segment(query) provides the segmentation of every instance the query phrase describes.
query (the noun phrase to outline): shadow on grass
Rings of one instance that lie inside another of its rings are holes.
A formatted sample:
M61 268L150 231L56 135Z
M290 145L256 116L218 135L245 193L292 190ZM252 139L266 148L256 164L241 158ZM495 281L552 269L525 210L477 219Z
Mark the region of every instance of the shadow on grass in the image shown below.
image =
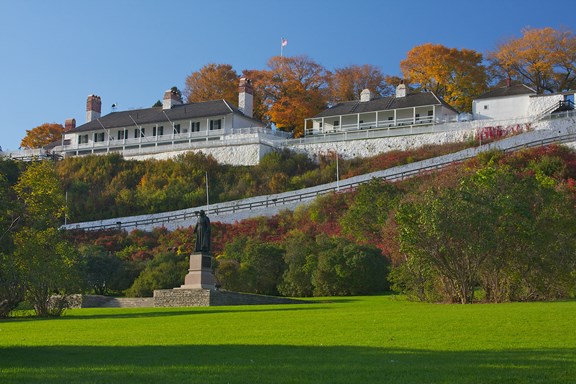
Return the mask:
M168 317L187 315L199 315L225 313L275 312L313 310L328 310L331 308L321 305L307 306L295 305L269 306L260 306L241 306L236 307L232 306L220 307L207 307L165 308L160 310L153 308L141 308L137 309L123 308L93 308L89 309L90 313L85 315L80 312L71 313L66 311L62 317L53 317L39 318L32 315L20 317L13 317L0 319L0 323L5 322L14 322L37 321L45 320L60 321L84 319L129 318ZM107 313L98 313L93 311L104 310Z
M225 345L219 346L192 345L188 346L145 346L129 347L69 346L0 348L0 375L3 383L165 383L393 383L566 383L576 378L576 348L562 349L445 352L439 351L337 346L327 347L264 345Z

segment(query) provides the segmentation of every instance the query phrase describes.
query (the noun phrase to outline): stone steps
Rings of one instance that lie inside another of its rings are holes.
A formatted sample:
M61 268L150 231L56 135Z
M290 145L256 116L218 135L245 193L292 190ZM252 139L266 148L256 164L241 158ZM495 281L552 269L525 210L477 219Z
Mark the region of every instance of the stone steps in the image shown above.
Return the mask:
M112 298L105 303L99 307L106 308L141 308L154 307L154 298Z
M83 295L81 299L81 304L75 307L90 308L143 308L154 307L154 298L119 298L97 295Z

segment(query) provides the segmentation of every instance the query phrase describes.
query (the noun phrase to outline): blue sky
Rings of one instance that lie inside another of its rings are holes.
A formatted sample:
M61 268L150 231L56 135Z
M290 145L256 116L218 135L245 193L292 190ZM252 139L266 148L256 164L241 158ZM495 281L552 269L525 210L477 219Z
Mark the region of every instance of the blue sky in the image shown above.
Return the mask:
M430 1L344 0L212 0L208 1L114 0L85 1L81 0L0 0L0 145L4 150L17 148L26 131L44 123L63 123L68 118L76 118L78 125L85 123L85 103L89 93L102 96L102 114L109 113L114 102L120 110L149 107L162 97L164 91L174 86L184 89L185 77L209 63L230 63L239 74L244 69L264 69L269 58L280 54L280 41L283 36L289 40L284 55L306 55L330 70L354 64L371 64L380 67L385 74L400 75L399 64L412 47L429 42L456 48L469 48L484 53L495 49L498 43L512 37L519 37L523 27L564 27L576 32L576 12L538 0Z

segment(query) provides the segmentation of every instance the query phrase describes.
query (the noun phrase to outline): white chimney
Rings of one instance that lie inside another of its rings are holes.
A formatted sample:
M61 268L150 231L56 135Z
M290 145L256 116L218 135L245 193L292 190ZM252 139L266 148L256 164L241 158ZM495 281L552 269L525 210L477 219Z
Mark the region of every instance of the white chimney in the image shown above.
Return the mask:
M253 90L251 80L246 78L242 77L239 83L239 94L238 109L245 115L249 117L253 117Z
M368 89L364 89L361 93L360 97L360 101L363 102L367 102L371 100L372 99L372 95L370 90Z
M405 97L406 95L406 85L405 85L403 80L402 80L396 89L396 97L398 98Z
M99 96L95 95L89 95L87 100L86 113L86 122L90 122L97 119L101 116L101 99Z
M183 104L180 98L180 97L176 91L170 90L168 90L164 92L163 103L162 105L164 110L169 109L170 109L175 105Z

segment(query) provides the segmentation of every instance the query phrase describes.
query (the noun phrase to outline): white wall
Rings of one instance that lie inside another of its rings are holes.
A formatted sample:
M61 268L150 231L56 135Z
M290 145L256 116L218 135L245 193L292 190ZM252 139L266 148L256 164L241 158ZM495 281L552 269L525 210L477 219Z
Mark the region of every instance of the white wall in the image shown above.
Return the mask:
M529 116L537 116L552 107L559 104L560 101L564 100L564 95L540 95L536 96L529 97Z
M272 150L269 146L261 144L254 144L236 145L230 144L226 146L210 147L206 148L182 150L152 154L138 155L124 155L124 158L132 160L140 160L151 159L164 160L176 157L189 152L200 153L214 157L216 161L222 164L239 165L253 166L258 164L260 160L264 155Z
M516 96L497 98L481 99L473 101L473 115L474 119L494 119L498 120L503 119L519 118L528 116L530 101L529 95L520 95Z

